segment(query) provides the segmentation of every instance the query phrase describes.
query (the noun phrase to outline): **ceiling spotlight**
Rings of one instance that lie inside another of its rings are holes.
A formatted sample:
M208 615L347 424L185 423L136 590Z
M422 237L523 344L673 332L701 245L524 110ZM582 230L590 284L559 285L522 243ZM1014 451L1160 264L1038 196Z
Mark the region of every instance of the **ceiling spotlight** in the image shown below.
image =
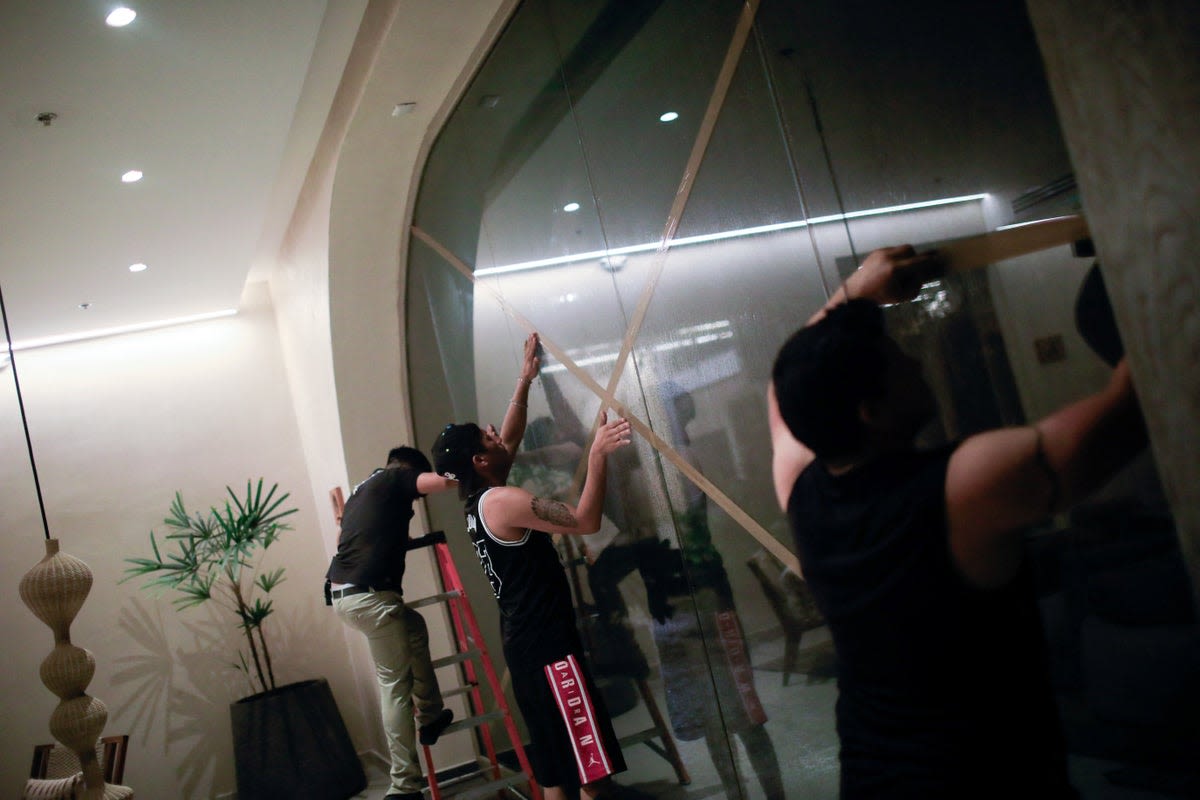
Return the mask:
M416 102L404 102L395 105L391 113L391 117L400 117L412 113L416 107Z
M124 7L118 7L109 14L106 18L106 23L112 27L123 27L131 23L136 17L136 12L130 8Z
M129 271L135 273L141 272L148 269L148 265L144 263L134 263L129 266Z
M570 202L563 206L563 211L570 213L577 212L580 208L580 204L576 202Z
M130 170L121 175L122 182L127 183L134 183L140 181L143 177L142 171L138 170Z
M78 304L78 308L85 311L91 308L91 303L87 302L82 303Z
M135 19L137 15L135 11L127 7L118 7L111 12L106 18L106 23L112 27L123 27L129 24Z
M659 116L659 121L662 122L667 123L675 121L680 115L676 112L672 111L668 111Z

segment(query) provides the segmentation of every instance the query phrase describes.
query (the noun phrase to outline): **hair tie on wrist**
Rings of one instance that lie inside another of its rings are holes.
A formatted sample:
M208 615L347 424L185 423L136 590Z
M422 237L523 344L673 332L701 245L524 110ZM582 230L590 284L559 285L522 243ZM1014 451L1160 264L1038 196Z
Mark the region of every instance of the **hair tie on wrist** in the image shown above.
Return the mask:
M510 401L510 404L519 408L527 408L526 404L519 403L515 401Z

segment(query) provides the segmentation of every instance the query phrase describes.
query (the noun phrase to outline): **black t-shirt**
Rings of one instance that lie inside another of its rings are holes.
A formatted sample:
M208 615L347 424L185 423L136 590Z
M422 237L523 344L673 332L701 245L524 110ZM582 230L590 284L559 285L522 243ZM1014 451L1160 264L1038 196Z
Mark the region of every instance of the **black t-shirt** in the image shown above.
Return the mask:
M839 693L837 719L841 746L843 798L885 796L892 798L1072 797L1066 778L1066 758L1053 696L1039 615L1027 571L1007 586L986 592L967 583L955 565L949 547L945 509L945 476L953 445L927 453L905 453L882 458L836 477L815 461L798 478L789 499L788 512L804 573L831 631L838 658Z
M473 541L477 556L490 582L501 612L501 629L505 655L510 662L515 658L538 664L549 663L571 653L581 652L569 585L550 535L544 532L529 529L521 541L508 542L495 539L487 529L479 510L486 489L469 497L465 509L467 530Z
M418 471L404 466L377 470L355 488L345 505L337 550L326 576L333 582L380 589L401 590L413 503L422 496L417 489Z

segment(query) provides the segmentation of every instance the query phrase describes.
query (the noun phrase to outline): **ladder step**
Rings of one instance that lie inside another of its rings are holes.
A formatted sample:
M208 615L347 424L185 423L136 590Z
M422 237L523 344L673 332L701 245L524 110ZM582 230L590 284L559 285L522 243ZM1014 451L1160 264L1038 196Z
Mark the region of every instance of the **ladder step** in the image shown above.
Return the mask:
M473 685L466 685L453 688L441 692L442 697L445 698L467 694L480 687L477 683Z
M445 666L464 662L480 656L480 652L478 648L432 660L432 664L435 669Z
M443 736L450 733L462 730L473 728L491 722L503 720L505 715L503 711L497 710L455 721L445 728L441 735Z
M405 605L409 608L418 608L436 604L447 600L461 597L462 593L459 589L449 591L433 595L410 602L406 601Z
M471 800L471 798L481 797L516 785L528 783L529 778L522 773L516 773L482 784L468 786L461 789L456 788L451 792L444 793L444 797L456 800Z

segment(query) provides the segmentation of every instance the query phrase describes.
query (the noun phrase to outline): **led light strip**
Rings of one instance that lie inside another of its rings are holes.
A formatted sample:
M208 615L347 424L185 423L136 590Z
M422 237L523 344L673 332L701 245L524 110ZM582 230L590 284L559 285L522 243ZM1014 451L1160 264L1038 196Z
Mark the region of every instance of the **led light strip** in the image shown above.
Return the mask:
M236 309L227 309L219 311L143 323L105 328L70 334L65 334L31 339L12 343L13 351L39 348L53 345L161 328L231 316L237 313Z
M952 204L981 201L990 195L982 193L844 213L784 222L679 238L667 242L666 246L671 248L781 231L802 229L811 226L867 217L897 213ZM659 242L654 242L552 258L529 261L475 270L475 276L480 277L532 270L606 258L634 253L655 251L664 245Z

